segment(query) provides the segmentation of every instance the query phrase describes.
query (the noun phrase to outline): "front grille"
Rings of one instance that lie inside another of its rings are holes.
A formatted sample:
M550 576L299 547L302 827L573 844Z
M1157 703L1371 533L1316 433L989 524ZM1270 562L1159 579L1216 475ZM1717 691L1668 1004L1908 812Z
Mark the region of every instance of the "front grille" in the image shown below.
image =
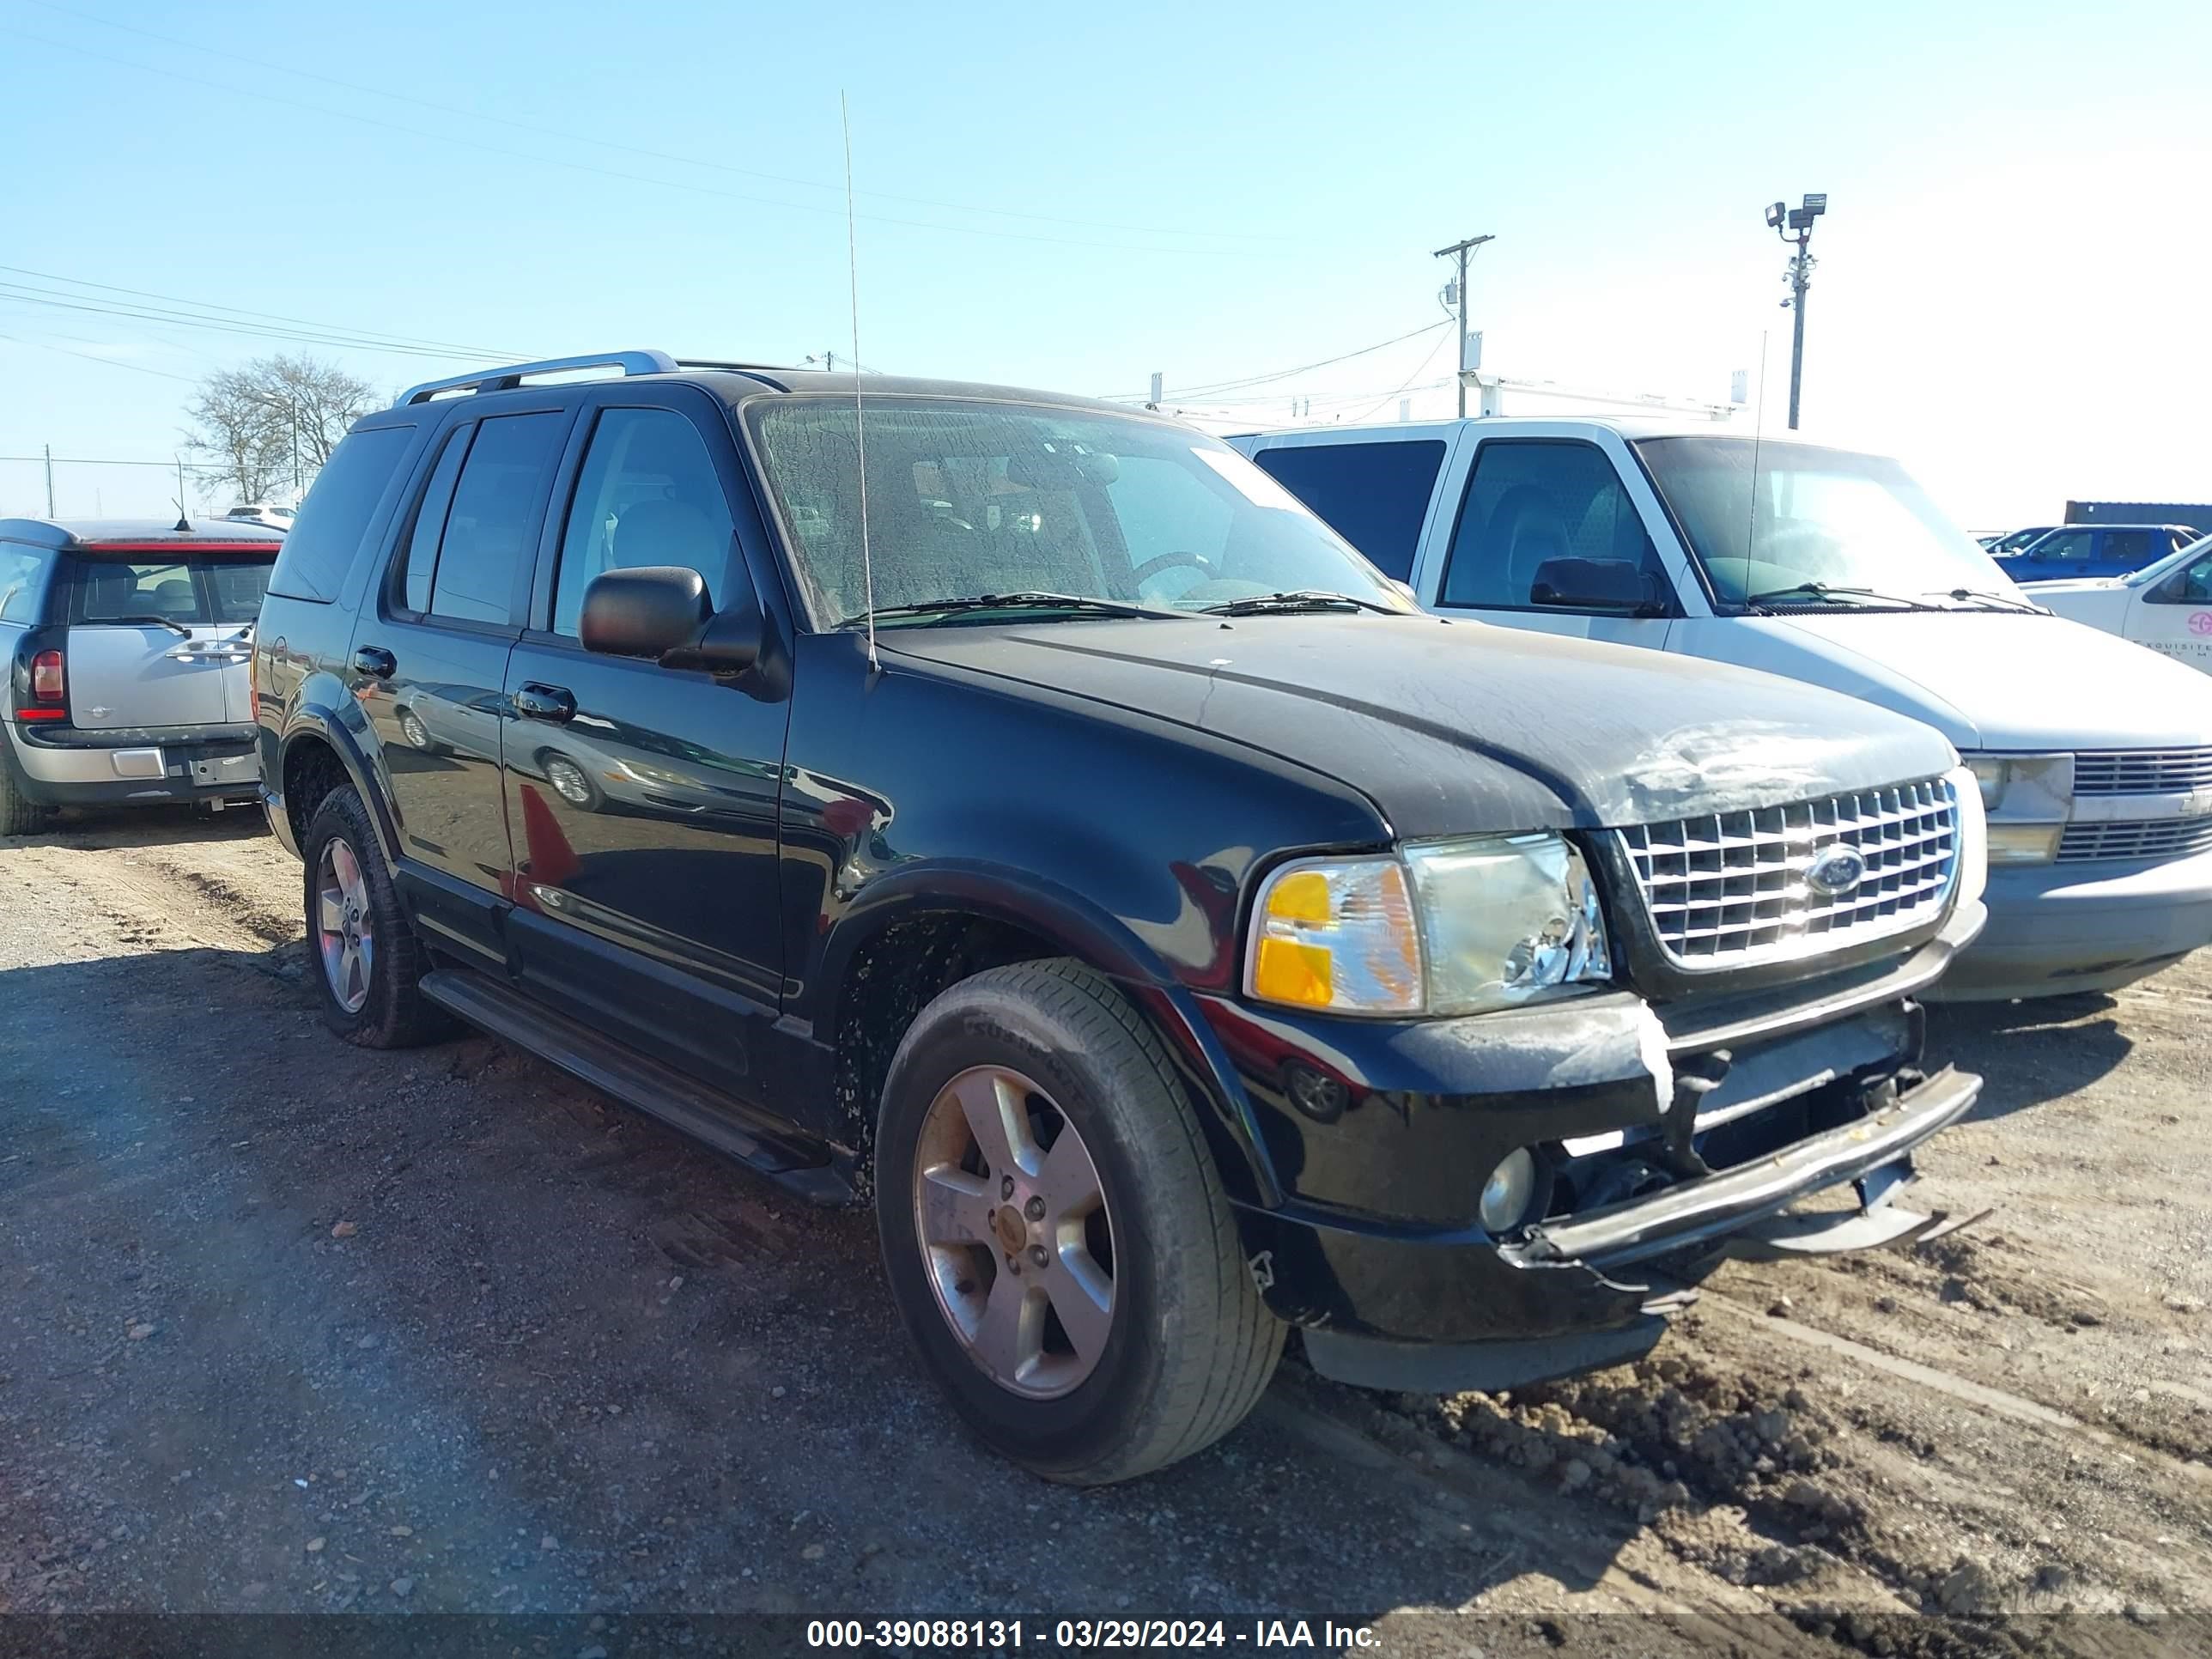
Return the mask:
M1620 830L1648 916L1667 957L1677 966L1704 970L1735 968L1815 954L1899 932L1940 915L1955 880L1958 860L1957 803L1951 783L1938 778L1784 805L1716 814ZM1806 881L1808 869L1826 848L1840 844L1862 856L1866 872L1855 886L1834 896L1818 892Z
M2212 849L2212 818L2092 823L2069 826L2063 833L2057 856L2060 862L2173 858Z
M2212 786L2212 748L2081 751L2075 755L2074 787L2076 797L2182 793Z

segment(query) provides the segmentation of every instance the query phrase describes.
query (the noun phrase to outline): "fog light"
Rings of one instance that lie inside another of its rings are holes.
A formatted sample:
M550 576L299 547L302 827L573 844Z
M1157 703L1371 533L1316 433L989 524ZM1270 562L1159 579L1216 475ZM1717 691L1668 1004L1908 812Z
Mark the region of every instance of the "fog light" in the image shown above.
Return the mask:
M1534 1187L1535 1166L1532 1154L1525 1148L1514 1150L1493 1170L1484 1187L1479 1204L1479 1218L1484 1229L1494 1234L1503 1233L1520 1223L1525 1217Z

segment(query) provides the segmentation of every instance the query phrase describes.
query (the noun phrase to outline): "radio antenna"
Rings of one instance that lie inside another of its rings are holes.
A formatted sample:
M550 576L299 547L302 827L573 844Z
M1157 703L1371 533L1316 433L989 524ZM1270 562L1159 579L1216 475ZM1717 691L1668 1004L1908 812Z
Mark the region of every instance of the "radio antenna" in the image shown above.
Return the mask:
M868 662L872 672L880 672L877 647L872 559L867 508L867 471L865 446L865 419L860 374L856 226L848 105L845 93L841 89L840 106L844 148L848 239L848 283L851 308L852 365L854 377L856 457L859 469L859 503Z

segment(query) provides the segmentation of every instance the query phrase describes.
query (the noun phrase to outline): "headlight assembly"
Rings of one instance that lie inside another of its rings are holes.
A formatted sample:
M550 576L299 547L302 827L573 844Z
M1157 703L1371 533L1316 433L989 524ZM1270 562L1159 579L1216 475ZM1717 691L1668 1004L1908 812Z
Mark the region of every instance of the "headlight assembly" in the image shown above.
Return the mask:
M1978 786L1989 824L1988 860L1991 865L2050 863L2056 857L2060 834L2071 817L2074 801L2073 757L2070 753L2051 754L1971 754L1963 757Z
M1302 860L1272 872L1258 895L1246 973L1246 990L1264 1000L1352 1015L1457 1015L1513 1006L1565 986L1608 980L1612 962L1596 890L1580 853L1562 837L1547 833L1418 843L1379 857Z

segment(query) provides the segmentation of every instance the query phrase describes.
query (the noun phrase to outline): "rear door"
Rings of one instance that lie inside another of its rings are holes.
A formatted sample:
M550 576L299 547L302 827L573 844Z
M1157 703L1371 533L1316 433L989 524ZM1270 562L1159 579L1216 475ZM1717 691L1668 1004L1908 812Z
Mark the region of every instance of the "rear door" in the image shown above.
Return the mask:
M2091 574L2108 576L2129 575L2155 558L2171 553L2173 546L2170 535L2145 529L2110 529L2100 532L2100 540L2094 549Z
M66 651L74 722L85 729L165 728L245 724L252 720L246 679L252 629L276 549L272 544L238 551L166 547L116 547L81 550L75 556Z
M1419 586L1436 595L1431 607L1444 614L1471 612L1485 622L1663 649L1670 616L1677 612L1674 587L1616 459L1594 441L1568 437L1482 437L1476 435L1439 573L1424 571ZM1535 577L1544 564L1559 558L1626 565L1640 576L1661 615L1649 617L1535 603Z
M500 777L507 659L520 630L551 481L573 414L562 402L515 408L457 422L443 436L414 497L382 582L356 628L349 670L352 690L373 732L399 836L399 879L408 888L420 927L487 966L503 968L507 959L501 922L512 872Z

